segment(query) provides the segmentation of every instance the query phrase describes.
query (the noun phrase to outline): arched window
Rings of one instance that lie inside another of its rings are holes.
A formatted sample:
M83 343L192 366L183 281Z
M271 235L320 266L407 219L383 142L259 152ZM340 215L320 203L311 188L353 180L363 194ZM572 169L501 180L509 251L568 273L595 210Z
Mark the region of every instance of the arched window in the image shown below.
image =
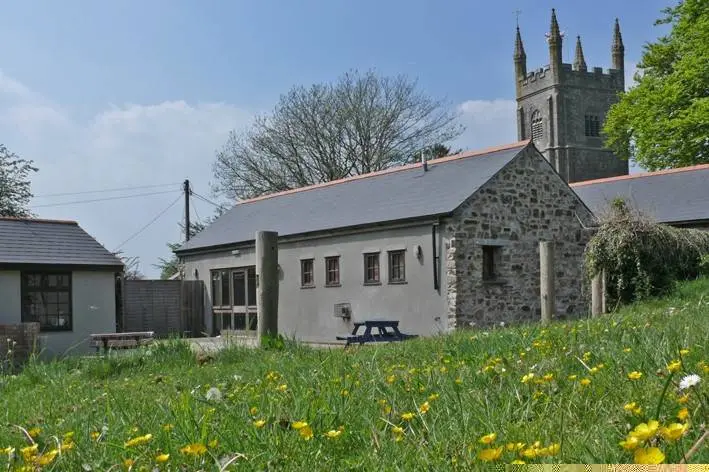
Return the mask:
M531 120L531 136L533 141L536 141L542 138L543 134L543 121L540 111L536 110L532 113Z

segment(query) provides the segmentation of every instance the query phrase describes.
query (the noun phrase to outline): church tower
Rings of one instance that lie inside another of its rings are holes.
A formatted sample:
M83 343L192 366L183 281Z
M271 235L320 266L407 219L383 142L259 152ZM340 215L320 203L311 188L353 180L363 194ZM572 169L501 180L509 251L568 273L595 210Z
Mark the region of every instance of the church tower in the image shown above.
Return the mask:
M520 140L531 138L535 145L568 183L629 174L628 161L622 160L604 146L601 130L607 112L612 104L618 100L618 94L624 90L624 50L619 24L616 18L611 47L612 68L606 71L599 67L589 70L586 64L580 36L576 37L574 64L563 63L563 45L564 36L559 27L555 10L552 8L550 32L546 34L549 51L549 64L541 68L527 72L526 58L520 30L517 25L514 51L518 136Z

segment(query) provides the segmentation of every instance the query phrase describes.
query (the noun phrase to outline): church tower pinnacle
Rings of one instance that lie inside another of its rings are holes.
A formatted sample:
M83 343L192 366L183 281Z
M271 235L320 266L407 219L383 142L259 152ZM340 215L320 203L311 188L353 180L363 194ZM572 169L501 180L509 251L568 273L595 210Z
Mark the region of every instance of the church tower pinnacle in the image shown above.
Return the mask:
M513 57L515 66L515 76L518 81L524 78L527 72L526 67L526 55L523 44L520 31L519 26L517 26L516 31L516 35L514 53Z
M616 18L615 22L613 39L612 46L612 64L614 69L620 70L624 70L624 47L620 30L619 22L617 18Z
M552 8L551 24L548 39L550 58L550 68L556 79L558 80L562 66L562 37L557 20L555 9Z
M573 65L573 69L578 71L587 72L587 66L584 57L580 36L577 36L576 48L575 53L575 57Z

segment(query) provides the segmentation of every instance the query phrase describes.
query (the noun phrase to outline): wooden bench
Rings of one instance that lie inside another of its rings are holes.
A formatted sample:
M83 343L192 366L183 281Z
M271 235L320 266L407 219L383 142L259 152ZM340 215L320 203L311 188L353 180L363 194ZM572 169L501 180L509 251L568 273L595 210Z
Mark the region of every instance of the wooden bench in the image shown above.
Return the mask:
M110 349L124 349L135 348L149 343L153 340L154 334L153 330L144 332L130 332L90 334L92 346L99 351L103 348L104 352Z
M401 333L398 328L399 321L395 320L368 320L354 323L354 328L351 334L346 336L336 336L336 339L346 341L345 347L355 343L362 345L371 342L395 342L417 337L417 335L407 334ZM364 332L358 335L357 332L362 327L364 327ZM377 329L377 333L372 333L373 328Z

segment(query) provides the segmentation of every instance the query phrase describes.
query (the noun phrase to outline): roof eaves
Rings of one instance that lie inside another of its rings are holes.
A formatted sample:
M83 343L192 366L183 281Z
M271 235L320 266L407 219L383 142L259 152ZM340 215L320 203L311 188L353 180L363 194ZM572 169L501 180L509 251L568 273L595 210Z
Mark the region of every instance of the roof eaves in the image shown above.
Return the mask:
M18 217L0 216L0 221L12 221L30 223L48 223L59 224L74 225L78 226L78 222L71 220L46 219L36 218Z

